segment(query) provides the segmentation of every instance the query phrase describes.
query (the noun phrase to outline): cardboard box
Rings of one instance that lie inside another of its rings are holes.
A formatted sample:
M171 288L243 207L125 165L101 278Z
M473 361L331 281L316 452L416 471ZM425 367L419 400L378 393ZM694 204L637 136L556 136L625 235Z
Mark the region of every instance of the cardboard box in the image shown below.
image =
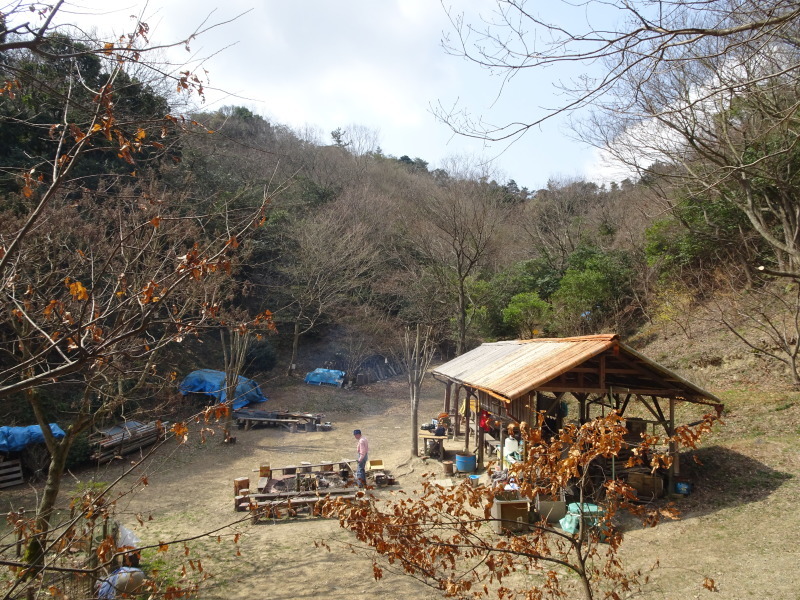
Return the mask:
M504 531L515 532L525 532L529 531L529 502L524 500L495 500L491 510L491 514L492 518L497 520L492 521L492 526L495 533L503 533Z

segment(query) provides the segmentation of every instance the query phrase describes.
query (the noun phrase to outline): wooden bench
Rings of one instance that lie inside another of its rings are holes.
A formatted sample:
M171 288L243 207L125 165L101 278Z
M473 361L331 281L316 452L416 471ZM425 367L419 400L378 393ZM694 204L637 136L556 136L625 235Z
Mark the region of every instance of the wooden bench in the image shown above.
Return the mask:
M495 438L490 434L485 432L484 435L484 444L487 450L491 452L496 454L500 446L500 441Z
M261 423L267 425L280 426L290 431L298 425L302 421L299 419L286 419L257 417L243 417L237 419L237 422L243 423L245 430L249 430L254 423Z
M500 441L495 438L489 433L484 431L483 436L484 448L487 453L493 456L496 456L500 447ZM476 432L476 428L474 423L471 421L469 427L470 431L470 435L474 437Z
M276 519L281 517L281 509L285 510L286 515L292 517L296 516L299 509L305 509L315 515L319 513L313 508L319 503L330 499L334 499L348 501L353 500L358 496L354 493L340 495L330 496L300 496L289 498L242 503L240 506L245 510L250 510L252 523L256 523L262 518L271 518Z

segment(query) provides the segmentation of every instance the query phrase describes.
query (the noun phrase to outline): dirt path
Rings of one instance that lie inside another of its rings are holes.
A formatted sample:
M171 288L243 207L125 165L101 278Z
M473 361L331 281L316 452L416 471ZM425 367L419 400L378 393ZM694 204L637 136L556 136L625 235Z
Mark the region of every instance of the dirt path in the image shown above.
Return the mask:
M198 535L244 515L233 511L233 479L242 476L257 480L259 464L282 466L308 461L313 463L355 458L354 428L361 428L370 441L370 457L384 462L404 488L416 486L426 465L421 460L409 461L409 437L406 390L401 381L381 386L378 397L341 390L301 388L305 402L293 410L303 410L323 404L335 405L339 393L347 411L325 410L326 418L334 423L332 432L291 433L282 429L264 428L236 432L237 442L233 445L221 445L216 437L201 445L195 432L185 446L166 448L147 470L148 485L118 504L121 520L146 543ZM323 597L333 600L351 600L354 595L368 594L387 599L440 598L440 594L408 577L388 574L381 582L374 582L370 560L341 550L340 542L353 540L335 521L303 518L295 520L254 525L247 520L229 530L240 534L238 549L227 535L220 543L207 539L191 542L191 556L201 558L205 570L214 577L203 584L202 598L211 599L271 598L275 600ZM424 402L422 414L426 419L439 411L440 399L431 397ZM269 401L278 408L302 400L274 393ZM169 551L181 556L164 556L167 562L183 557L183 545ZM116 465L100 476L109 481L120 467ZM315 541L326 541L334 552L315 547ZM135 514L141 514L145 523L139 525Z

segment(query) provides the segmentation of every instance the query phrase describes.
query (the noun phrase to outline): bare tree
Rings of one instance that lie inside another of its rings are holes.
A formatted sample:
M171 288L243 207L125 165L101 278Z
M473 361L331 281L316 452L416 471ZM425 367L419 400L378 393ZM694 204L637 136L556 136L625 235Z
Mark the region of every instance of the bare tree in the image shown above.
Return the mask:
M522 226L529 237L532 246L547 262L553 269L562 270L566 268L568 257L590 234L586 226L586 218L592 205L598 202L598 185L584 181L558 181L550 180L546 189L538 191L533 200L526 204Z
M52 7L33 2L11 3L0 16L0 71L4 82L0 102L4 134L17 132L23 152L15 157L4 143L2 162L4 204L0 228L0 398L10 398L23 391L42 430L52 461L26 550L26 580L48 568L51 522L69 450L78 436L103 417L121 409L144 388L170 376L158 370L157 353L214 321L221 304L221 292L235 263L236 251L260 225L271 196L268 192L251 202L201 202L178 192L167 198L159 178L148 175L148 166L167 154L184 118L163 112L156 118L130 100L161 106L157 97L144 91L126 71L129 65L158 72L159 66L146 60L148 53L162 47L148 41L146 23L136 22L129 35L107 41L82 35L73 39L58 33L52 23L65 3L59 0ZM70 409L73 417L60 441L51 434L41 393L44 386L63 385L75 390ZM180 89L201 92L201 81L186 71L173 80ZM138 96L125 95L132 89L143 92Z
M397 334L396 327L388 316L365 304L344 315L339 321L344 330L337 354L341 355L344 361L344 369L348 375L348 380L354 382L363 368L367 360L373 358L381 356L386 360L391 356L395 354L394 350Z
M281 289L289 298L288 305L280 312L288 315L292 325L292 352L288 368L290 375L295 364L301 336L315 327L323 317L330 316L336 309L343 309L352 294L367 284L380 260L367 228L362 224L343 217L336 206L330 206L310 217L293 225L292 240L294 247L281 269L282 278Z
M231 435L230 430L233 418L232 412L233 404L237 398L237 390L239 386L239 379L244 368L248 350L252 341L252 335L247 325L243 322L240 326L229 329L220 328L220 340L223 353L225 380L226 404L228 404L224 429L224 441L229 442Z
M439 115L460 133L494 140L513 139L554 115L590 106L594 114L582 130L584 137L628 165L645 173L655 162L666 162L678 167L671 172L694 194L717 194L733 201L772 249L780 267L796 273L800 251L800 231L792 197L796 196L794 177L795 136L798 90L798 35L800 11L793 0L692 0L588 2L577 7L562 1L563 14L580 10L582 18L555 22L543 17L523 0L497 0L495 11L483 21L470 22L461 15L450 13L457 34L447 40L449 50L510 77L525 72L534 74L552 65L603 64L603 69L558 84L566 100L549 110L521 116L506 124L491 126L454 111L441 109ZM610 17L621 26L606 27Z
M421 388L436 349L435 343L432 334L434 329L429 326L425 327L417 324L412 332L411 327L406 327L403 342L403 361L407 371L410 399L411 457L418 457L419 408Z
M483 263L488 260L498 240L499 227L508 213L508 208L499 203L496 189L481 181L454 179L438 189L432 189L428 196L419 200L416 206L407 208L405 228L425 267L435 274L441 286L454 301L452 312L456 325L456 354L466 351L469 310L470 305L468 284L470 277L474 277Z
M797 280L787 283L783 281L775 281L770 278L759 282L743 292L732 287L719 290L710 309L710 315L714 322L722 324L743 344L756 354L784 364L794 385L800 387L800 363L798 359L800 355L800 284Z

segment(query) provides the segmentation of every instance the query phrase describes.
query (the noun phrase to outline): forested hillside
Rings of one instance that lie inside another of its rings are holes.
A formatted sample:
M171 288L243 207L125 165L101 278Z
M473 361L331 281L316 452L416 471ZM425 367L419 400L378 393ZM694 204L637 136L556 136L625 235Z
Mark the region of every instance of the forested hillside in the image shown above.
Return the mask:
M186 99L133 58L111 62L86 41L59 32L23 48L8 44L2 55L6 82L2 97L3 265L6 281L2 391L5 395L34 390L51 406L87 386L81 367L119 359L131 362L101 385L146 399L179 374L197 366L224 367L218 330L266 319L247 333L246 371L276 374L325 364L346 370L352 379L398 371L402 331L417 325L429 326L444 359L488 340L616 332L643 347L665 332L688 344L711 333L724 350L699 352L712 364L742 352L760 356L789 382L797 382L797 286L793 282L794 249L790 236L794 153L767 154L747 173L763 206L756 208L734 188L707 185L686 175L716 168L711 157L696 152L692 163L653 161L639 179L603 184L582 180L551 180L543 190L520 189L513 179L497 181L489 168L456 156L444 168L430 169L424 157L392 156L381 151L376 133L355 125L324 133L311 129L297 131L238 106L185 114ZM749 136L769 117L759 89L743 96L736 114L719 112L739 129L736 151L754 153L792 133L773 128L768 138ZM139 292L137 321L115 302L130 298L132 288ZM186 75L177 88L201 96L202 87ZM30 419L29 404L20 402L11 419ZM64 376L75 389L49 385Z
M424 158L385 155L365 129L335 130L328 139L290 130L237 106L193 117L216 133L190 137L184 142L182 163L174 169L184 183L203 193L257 197L273 180L286 181L287 190L271 200L266 227L250 241L236 278L242 287L231 304L250 311L272 310L279 334L260 342L260 356L273 356L281 370L304 356L303 368L330 362L354 376L375 361L397 357L401 329L420 323L434 328L443 356L453 356L485 340L616 332L643 345L660 332L681 337L681 345L713 336L717 356L759 353L782 372L780 359L792 365L797 335L793 329L795 285L773 284L762 272L782 269L786 258L768 244L733 200L715 193L697 194L676 183L665 164L652 169L668 173L603 185L581 180L552 180L544 190L519 189L513 180L497 181L476 166L454 160L448 169L429 170ZM783 377L789 383L796 377L791 367Z

